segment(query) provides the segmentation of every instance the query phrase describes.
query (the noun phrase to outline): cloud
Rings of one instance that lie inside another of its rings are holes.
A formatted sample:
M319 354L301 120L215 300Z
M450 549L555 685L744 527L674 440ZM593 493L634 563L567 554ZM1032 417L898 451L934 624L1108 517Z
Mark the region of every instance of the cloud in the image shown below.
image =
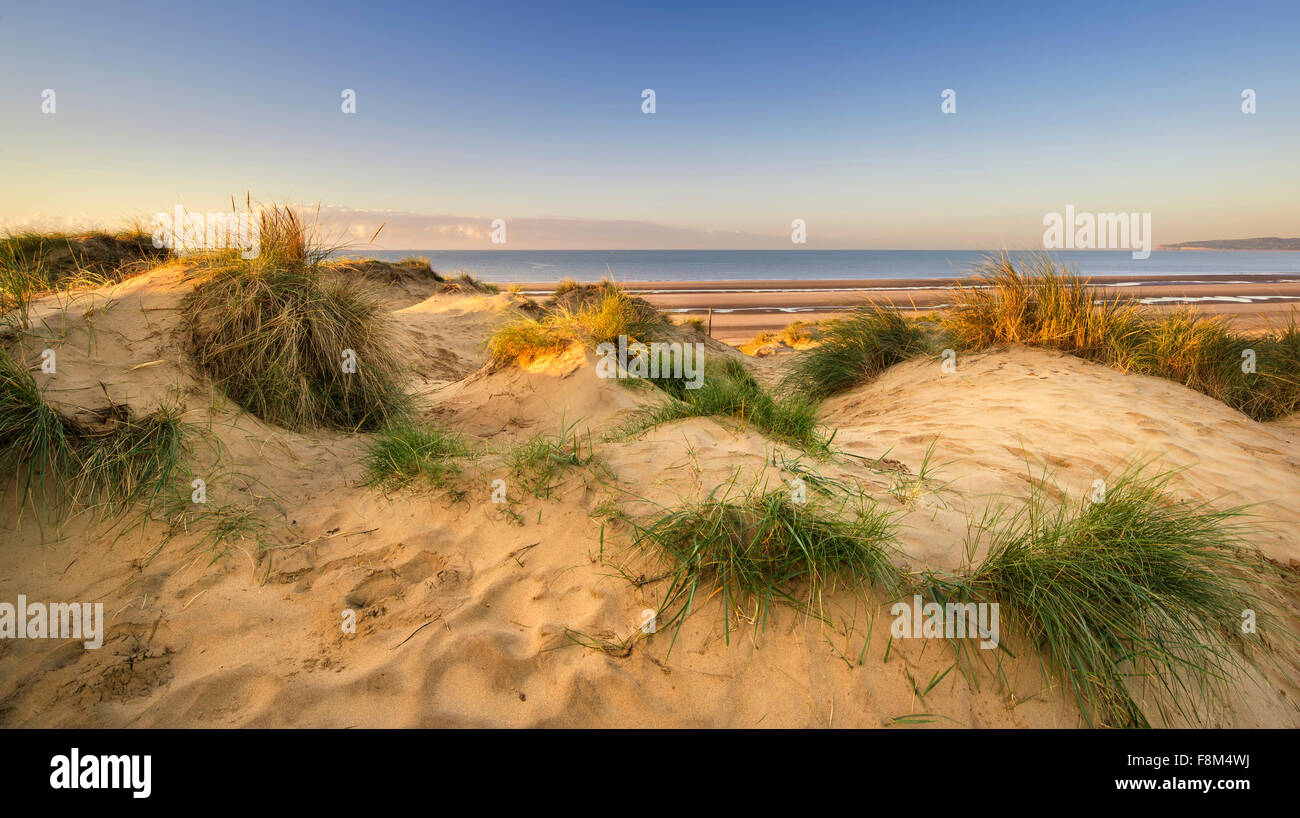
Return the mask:
M541 217L505 217L507 242L503 244L492 244L494 217L419 214L410 212L361 210L335 206L320 206L318 223L326 240L336 243L341 239L353 244L353 249L400 250L405 249L473 250L610 249L791 249L789 235L703 230L633 220L576 219ZM316 216L315 206L303 209L312 217Z
M4 229L15 233L27 231L52 232L77 232L103 228L104 224L102 220L93 219L84 212L74 216L46 216L36 213L24 218L9 220L4 223Z
M809 245L792 245L789 232L761 232L700 229L638 220L546 217L506 217L506 244L492 243L494 217L415 213L407 211L358 209L334 205L297 204L307 224L316 224L321 243L355 252L370 250L594 250L799 249L804 246L819 249L852 249L863 246L858 237L810 231ZM105 227L109 222L82 215L46 217L36 214L4 223L3 227L13 231L26 229L73 231ZM185 208L190 213L229 212L228 204L203 208L190 203ZM146 228L150 223L149 214L136 220ZM175 204L162 211L170 215ZM118 219L117 227L128 224Z

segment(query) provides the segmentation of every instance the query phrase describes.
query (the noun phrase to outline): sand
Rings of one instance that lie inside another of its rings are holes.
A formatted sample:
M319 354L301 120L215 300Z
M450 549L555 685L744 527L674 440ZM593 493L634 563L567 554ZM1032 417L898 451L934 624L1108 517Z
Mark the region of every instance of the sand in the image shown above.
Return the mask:
M569 473L547 500L508 486L508 505L491 503L492 479L509 477L491 456L469 467L451 492L382 494L359 486L362 435L290 433L248 416L212 392L191 370L175 335L184 285L176 268L165 268L119 286L37 305L42 325L23 344L29 361L47 344L58 351L58 374L35 374L48 397L66 411L104 405L105 396L144 412L179 387L193 422L209 423L229 451L229 469L207 474L210 498L255 504L270 519L263 555L249 542L215 557L192 532L163 541L161 526L104 533L72 519L56 538L14 518L12 485L1 494L0 600L103 601L109 622L103 649L86 650L72 640L0 640L0 725L7 727L457 726L1072 727L1082 723L1071 699L1043 679L1032 653L1019 652L1009 692L985 676L976 688L952 671L923 698L915 690L953 664L945 645L896 641L885 662L889 617L840 592L823 600L827 623L779 607L762 631L734 611L727 645L720 601L709 600L688 620L670 653L670 633L637 640L644 610L656 606L657 583L631 584L649 565L630 548L629 526L603 516L612 501L642 515L659 503L701 498L736 474L776 486L784 476L772 463L799 455L730 420L694 419L666 425L627 442L601 443L598 435L656 397L649 391L594 377L594 359L577 350L519 369L489 370L482 341L519 304L519 295L435 294L416 285L387 293L389 307L420 349L413 385L427 413L493 450L564 425L595 441L598 463ZM993 502L1023 500L1032 474L1050 468L1061 491L1073 496L1139 458L1185 469L1175 487L1188 498L1253 504L1262 532L1255 545L1278 565L1279 598L1295 633L1296 570L1300 563L1300 423L1257 423L1209 398L1163 380L1123 374L1055 352L1016 348L962 357L954 374L916 360L824 405L821 415L848 456L818 467L824 474L857 483L901 518L903 548L912 568L958 566L968 518ZM1211 726L1300 727L1294 662L1255 680L1229 705L1210 714ZM908 498L889 491L899 471L915 473L936 438L934 462L947 486ZM779 360L754 361L761 378L771 379ZM357 613L355 635L340 628L344 610Z
M795 281L748 280L691 282L627 282L623 285L663 310L689 316L712 317L712 337L729 344L740 344L763 332L778 332L794 320L815 321L833 317L837 312L870 300L924 313L946 306L951 301L949 289L957 279L855 279ZM1286 321L1300 306L1300 274L1270 274L1257 276L1192 274L1185 275L1119 276L1093 276L1100 296L1151 300L1153 310L1171 310L1186 302L1210 314L1231 316L1241 330L1251 330ZM553 282L535 282L520 285L525 292L546 293L555 286ZM1244 304L1226 299L1251 299Z

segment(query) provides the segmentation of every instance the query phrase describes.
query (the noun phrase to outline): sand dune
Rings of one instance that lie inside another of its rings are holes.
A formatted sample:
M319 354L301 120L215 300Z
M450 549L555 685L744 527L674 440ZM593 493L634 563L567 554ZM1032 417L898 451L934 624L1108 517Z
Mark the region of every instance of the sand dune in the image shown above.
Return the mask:
M70 641L0 640L0 724L7 726L578 726L889 727L914 714L935 714L933 726L1010 727L1079 726L1081 717L1071 698L1043 681L1036 658L1024 653L1012 668L1011 693L987 678L976 688L952 672L922 699L914 681L933 679L954 661L943 646L895 643L885 659L889 619L841 594L823 601L827 623L779 607L762 631L736 613L725 645L721 603L712 599L688 619L670 655L670 634L637 640L643 610L657 605L656 586L630 584L647 563L630 549L629 525L604 515L610 501L635 513L683 498L697 499L737 476L780 485L798 454L733 421L699 418L667 424L624 442L602 442L599 435L657 397L651 392L594 376L592 357L577 350L519 369L491 370L482 340L517 307L519 295L436 294L409 287L389 305L419 351L412 385L428 414L462 431L490 452L527 436L572 424L599 459L568 473L547 500L510 488L508 505L491 503L492 480L506 475L491 455L468 466L452 492L383 494L360 486L362 435L286 432L243 413L197 380L175 337L184 287L179 269L166 268L64 304L45 298L26 355L48 345L58 351L58 374L36 376L47 397L69 413L114 401L144 413L179 388L191 422L210 425L228 451L228 467L209 476L211 496L255 504L270 518L264 555L247 545L214 558L195 531L164 541L162 526L107 533L72 519L57 538L14 516L13 486L5 489L0 599L103 600L109 623L104 648L91 652ZM1131 376L1057 353L1019 348L962 357L955 373L943 374L937 362L912 361L822 407L844 456L817 467L826 475L859 484L901 518L903 547L912 568L957 566L969 517L990 502L1027 497L1030 474L1051 468L1062 491L1074 494L1139 458L1185 469L1175 484L1191 498L1255 506L1261 551L1282 566L1300 567L1300 428L1294 420L1261 425L1205 396L1161 380ZM1214 726L1300 726L1294 671L1271 671L1209 720ZM899 474L915 474L936 437L934 463L947 487L905 496L890 492ZM1279 570L1283 606L1296 611L1294 575ZM341 632L344 609L357 612L357 633Z

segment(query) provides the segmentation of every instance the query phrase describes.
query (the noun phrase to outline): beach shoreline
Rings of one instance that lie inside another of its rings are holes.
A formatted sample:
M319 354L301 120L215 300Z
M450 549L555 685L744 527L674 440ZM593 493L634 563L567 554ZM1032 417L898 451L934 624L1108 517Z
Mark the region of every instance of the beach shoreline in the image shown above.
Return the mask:
M876 279L675 281L619 282L628 292L644 298L660 310L679 317L711 317L712 337L726 343L741 344L764 332L778 332L794 321L818 321L833 317L857 305L873 301L916 312L941 309L951 303L951 289L958 284L976 285L973 278L919 279ZM1228 274L1174 274L1145 276L1095 276L1090 279L1102 297L1134 298L1160 312L1187 306L1203 312L1228 317L1242 330L1264 329L1271 324L1284 323L1294 310L1300 310L1300 273L1246 275ZM559 282L534 281L514 285L533 298L549 295Z

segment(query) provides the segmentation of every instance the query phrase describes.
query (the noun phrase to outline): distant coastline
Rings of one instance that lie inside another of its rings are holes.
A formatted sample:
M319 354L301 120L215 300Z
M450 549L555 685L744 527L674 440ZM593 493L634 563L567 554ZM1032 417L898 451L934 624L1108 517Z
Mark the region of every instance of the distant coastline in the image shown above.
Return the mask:
M684 282L761 280L787 282L834 280L947 279L964 277L986 260L990 253L976 250L728 250L497 250L451 251L418 248L406 250L369 250L363 254L393 261L412 255L428 257L436 271L453 274L462 270L478 279L500 284L558 280L566 277L591 283L608 277L621 282L680 281ZM1244 276L1300 273L1300 251L1256 252L1248 253L1207 250L1193 253L1154 251L1147 259L1135 259L1128 250L1066 250L1050 253L1055 260L1089 277L1113 275L1145 280L1157 276L1233 275ZM1029 260L1036 256L1033 250L1008 250L1008 255Z
M1173 244L1158 245L1156 250L1198 250L1249 251L1300 251L1300 238L1258 237L1257 238L1185 242Z

